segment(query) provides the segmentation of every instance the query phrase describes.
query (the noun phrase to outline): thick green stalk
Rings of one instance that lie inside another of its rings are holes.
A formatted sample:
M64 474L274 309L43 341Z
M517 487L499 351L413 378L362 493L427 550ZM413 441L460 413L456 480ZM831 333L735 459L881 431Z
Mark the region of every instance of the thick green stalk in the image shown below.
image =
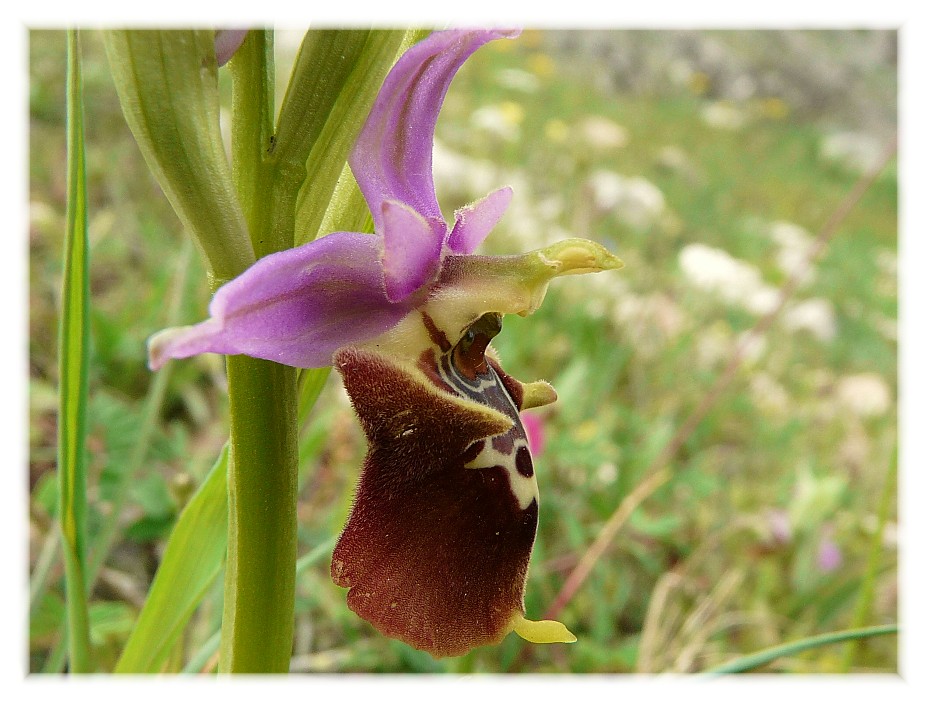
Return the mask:
M296 369L244 356L227 357L230 421L228 556L226 568L220 670L233 673L283 673L289 670L294 622L295 570L297 540L296 505L298 465ZM292 212L287 216L286 199L294 201L299 184L287 185L276 178L277 168L267 151L273 104L272 38L268 32L253 29L231 62L233 81L233 171L235 185L258 258L293 245Z
M228 356L227 363L230 409L229 512L229 536L223 623L221 671L240 673L288 672L291 652L294 618L295 570L297 539L296 506L298 454L296 423L296 370L267 361L241 356Z
M272 150L274 89L273 74L273 33L265 30L250 30L244 42L228 64L233 78L232 171L238 198L249 226L252 244L258 258L291 245L284 241L269 240L269 208L266 200L272 193L273 165L269 157Z
M64 269L59 344L59 375L58 462L60 517L66 584L70 669L74 673L90 672L92 668L89 629L86 570L86 476L85 451L89 356L89 272L82 97L78 36L76 30L68 30L67 128L67 228L65 242Z

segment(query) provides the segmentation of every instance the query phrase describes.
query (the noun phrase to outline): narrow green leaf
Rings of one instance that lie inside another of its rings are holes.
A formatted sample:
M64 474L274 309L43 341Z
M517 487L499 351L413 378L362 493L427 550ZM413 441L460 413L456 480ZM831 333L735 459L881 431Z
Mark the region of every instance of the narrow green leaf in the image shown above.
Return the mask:
M708 675L737 673L746 672L762 666L782 657L794 655L803 651L827 645L870 637L894 634L898 632L898 625L884 625L829 633L796 641L773 647L745 656L733 660L703 672Z
M105 30L104 35L107 55L125 118L152 172L185 227L189 230L205 256L215 286L238 275L255 260L243 213L238 201L220 130L217 73L213 30Z
M303 244L328 231L320 229L345 165L346 161L387 74L401 54L411 45L428 35L427 31L374 30L368 32L330 108L330 114L317 134L306 162L307 177L299 195L296 217L296 244ZM291 83L298 85L307 81L316 70L315 64L317 60L310 58L304 60L302 51L293 71ZM280 132L292 121L288 114L280 113Z
M85 452L89 354L89 273L82 93L78 34L76 30L68 30L67 129L67 229L65 241L64 269L59 339L59 378L58 463L60 518L65 569L71 673L92 671L86 581L86 477Z
M226 446L205 480L182 512L167 543L163 558L145 603L116 668L116 673L154 673L160 670L206 591L221 570L227 542L227 473L228 451Z

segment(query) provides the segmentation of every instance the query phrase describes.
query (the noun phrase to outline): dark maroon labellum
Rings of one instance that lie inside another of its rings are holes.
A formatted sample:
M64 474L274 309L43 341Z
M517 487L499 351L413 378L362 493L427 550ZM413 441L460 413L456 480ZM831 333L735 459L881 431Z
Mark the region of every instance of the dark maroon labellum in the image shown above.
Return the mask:
M473 323L454 346L425 318L434 346L423 355L417 368L406 368L373 351L347 348L334 358L370 443L351 514L332 557L332 577L337 584L350 589L347 600L350 608L382 632L438 657L460 655L475 646L497 643L509 632L513 616L523 612L523 589L537 525L538 500L526 435L519 419L522 386L485 355L489 342L501 329L500 315L486 314Z

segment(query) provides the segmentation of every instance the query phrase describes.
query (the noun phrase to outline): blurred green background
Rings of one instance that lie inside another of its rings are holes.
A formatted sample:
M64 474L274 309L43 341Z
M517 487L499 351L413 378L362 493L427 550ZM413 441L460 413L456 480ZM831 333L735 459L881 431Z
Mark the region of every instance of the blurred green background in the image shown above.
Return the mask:
M447 213L506 183L516 191L513 205L485 246L492 253L517 253L572 234L601 241L625 260L623 271L554 281L544 306L531 319L508 318L496 344L509 372L525 381L544 377L558 389L559 403L537 413L546 439L537 463L543 507L525 600L529 618L540 618L605 521L644 476L655 456L714 384L740 338L770 308L787 276L801 268L817 233L862 173L873 166L896 130L896 32L885 31L613 31L527 31L516 42L496 41L473 56L452 85L438 125L434 162L438 196ZM761 648L858 624L897 622L896 487L890 473L897 433L897 168L892 160L851 213L768 333L753 346L733 384L677 454L670 481L644 500L559 617L580 639L574 646L531 646L512 636L500 646L442 662L382 636L348 610L323 558L298 579L294 672L695 672ZM88 442L91 546L114 510L115 492L140 440L146 448L91 598L91 640L104 670L112 667L134 622L177 514L211 465L226 437L226 398L222 358L208 355L170 364L166 388L150 423L143 411L154 377L145 367L145 340L175 313L180 324L204 319L209 298L202 265L145 164L122 118L98 33L83 36L93 321ZM64 124L65 34L57 30L30 32L30 571L34 573L29 633L31 671L54 670L64 614L62 571L55 555L56 338L66 191ZM332 540L344 522L366 445L337 378L332 377L301 436L300 554ZM221 578L196 615L167 669L180 671L217 629L221 618ZM780 659L765 671L800 673L843 671L843 645ZM863 641L851 662L851 672L896 671L896 636ZM277 35L279 100L301 33L289 31ZM864 622L853 621L869 568L872 602Z

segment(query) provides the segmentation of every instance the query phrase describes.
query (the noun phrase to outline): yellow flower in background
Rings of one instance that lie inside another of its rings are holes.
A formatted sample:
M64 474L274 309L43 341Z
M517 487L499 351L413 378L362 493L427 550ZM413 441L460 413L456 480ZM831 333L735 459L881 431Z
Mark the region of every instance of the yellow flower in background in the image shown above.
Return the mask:
M785 119L789 116L791 109L787 102L780 98L776 97L763 98L759 103L759 110L762 115L767 118L777 120Z
M696 95L704 95L710 87L711 83L711 79L706 73L699 71L692 73L689 79L689 88L692 93Z
M569 127L562 119L551 119L544 125L544 134L547 140L557 143L562 143L566 141L569 135Z
M549 78L555 73L556 69L555 62L549 55L538 52L534 52L527 59L528 68L539 77L544 78Z

